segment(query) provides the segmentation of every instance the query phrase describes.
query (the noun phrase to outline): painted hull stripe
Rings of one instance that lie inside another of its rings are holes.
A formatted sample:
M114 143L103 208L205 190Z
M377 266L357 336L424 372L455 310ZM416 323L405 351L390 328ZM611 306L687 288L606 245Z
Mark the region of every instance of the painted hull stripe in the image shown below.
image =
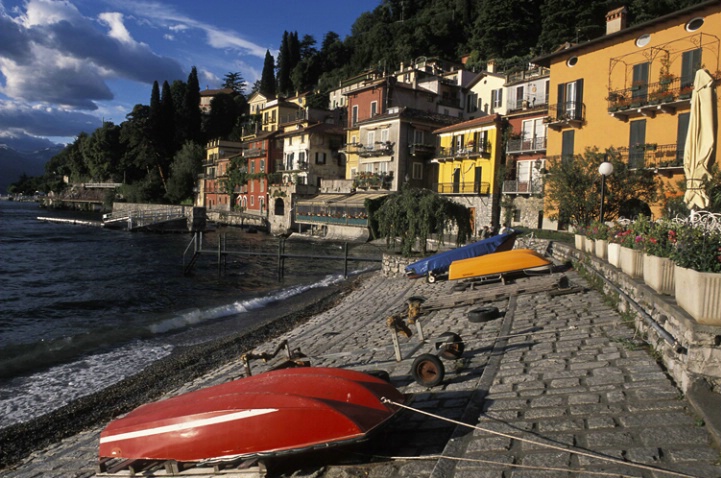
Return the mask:
M124 433L116 435L106 436L100 438L100 443L108 443L118 441L145 437L167 433L177 432L190 429L244 419L276 412L279 409L251 409L227 414L214 417L170 425Z

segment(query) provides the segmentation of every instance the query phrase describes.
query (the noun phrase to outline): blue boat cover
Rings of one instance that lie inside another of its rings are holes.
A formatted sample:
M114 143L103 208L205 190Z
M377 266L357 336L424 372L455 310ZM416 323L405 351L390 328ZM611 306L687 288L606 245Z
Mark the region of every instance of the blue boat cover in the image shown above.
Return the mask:
M503 251L512 249L515 239L519 232L514 230L500 234L460 247L439 253L408 265L405 270L407 277L414 278L426 276L430 272L436 276L447 273L450 265L453 261L475 257L499 251Z

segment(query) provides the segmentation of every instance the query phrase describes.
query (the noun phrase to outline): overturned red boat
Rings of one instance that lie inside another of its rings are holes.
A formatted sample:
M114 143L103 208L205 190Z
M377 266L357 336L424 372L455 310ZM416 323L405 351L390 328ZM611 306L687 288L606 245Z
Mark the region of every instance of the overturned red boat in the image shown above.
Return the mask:
M99 458L115 458L192 461L227 460L244 457L272 455L354 442L365 438L397 412L397 407L381 402L384 397L398 403L404 403L404 396L386 381L365 373L333 368L288 368L248 377L139 407L126 416L110 423L100 434Z

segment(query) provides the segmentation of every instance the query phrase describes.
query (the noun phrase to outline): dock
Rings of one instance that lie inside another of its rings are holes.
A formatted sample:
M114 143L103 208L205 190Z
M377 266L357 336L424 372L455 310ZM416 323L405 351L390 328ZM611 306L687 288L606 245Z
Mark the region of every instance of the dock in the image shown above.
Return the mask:
M96 227L105 227L102 221L81 220L75 219L70 219L47 217L37 217L36 219L40 221L52 223L57 223L66 224L87 226Z

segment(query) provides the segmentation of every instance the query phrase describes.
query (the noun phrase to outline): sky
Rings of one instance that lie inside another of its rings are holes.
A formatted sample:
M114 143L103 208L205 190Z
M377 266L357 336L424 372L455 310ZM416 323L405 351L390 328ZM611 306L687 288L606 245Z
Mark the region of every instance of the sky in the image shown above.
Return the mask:
M193 66L197 67L200 89L220 87L227 72L238 72L251 85L260 77L267 49L276 58L284 31L296 31L300 39L307 33L314 37L319 49L326 32L333 31L345 39L358 15L377 7L382 0L222 0L0 0L0 144L42 144L72 142L81 131L92 132L106 120L119 125L136 104L149 104L153 81L186 80Z

